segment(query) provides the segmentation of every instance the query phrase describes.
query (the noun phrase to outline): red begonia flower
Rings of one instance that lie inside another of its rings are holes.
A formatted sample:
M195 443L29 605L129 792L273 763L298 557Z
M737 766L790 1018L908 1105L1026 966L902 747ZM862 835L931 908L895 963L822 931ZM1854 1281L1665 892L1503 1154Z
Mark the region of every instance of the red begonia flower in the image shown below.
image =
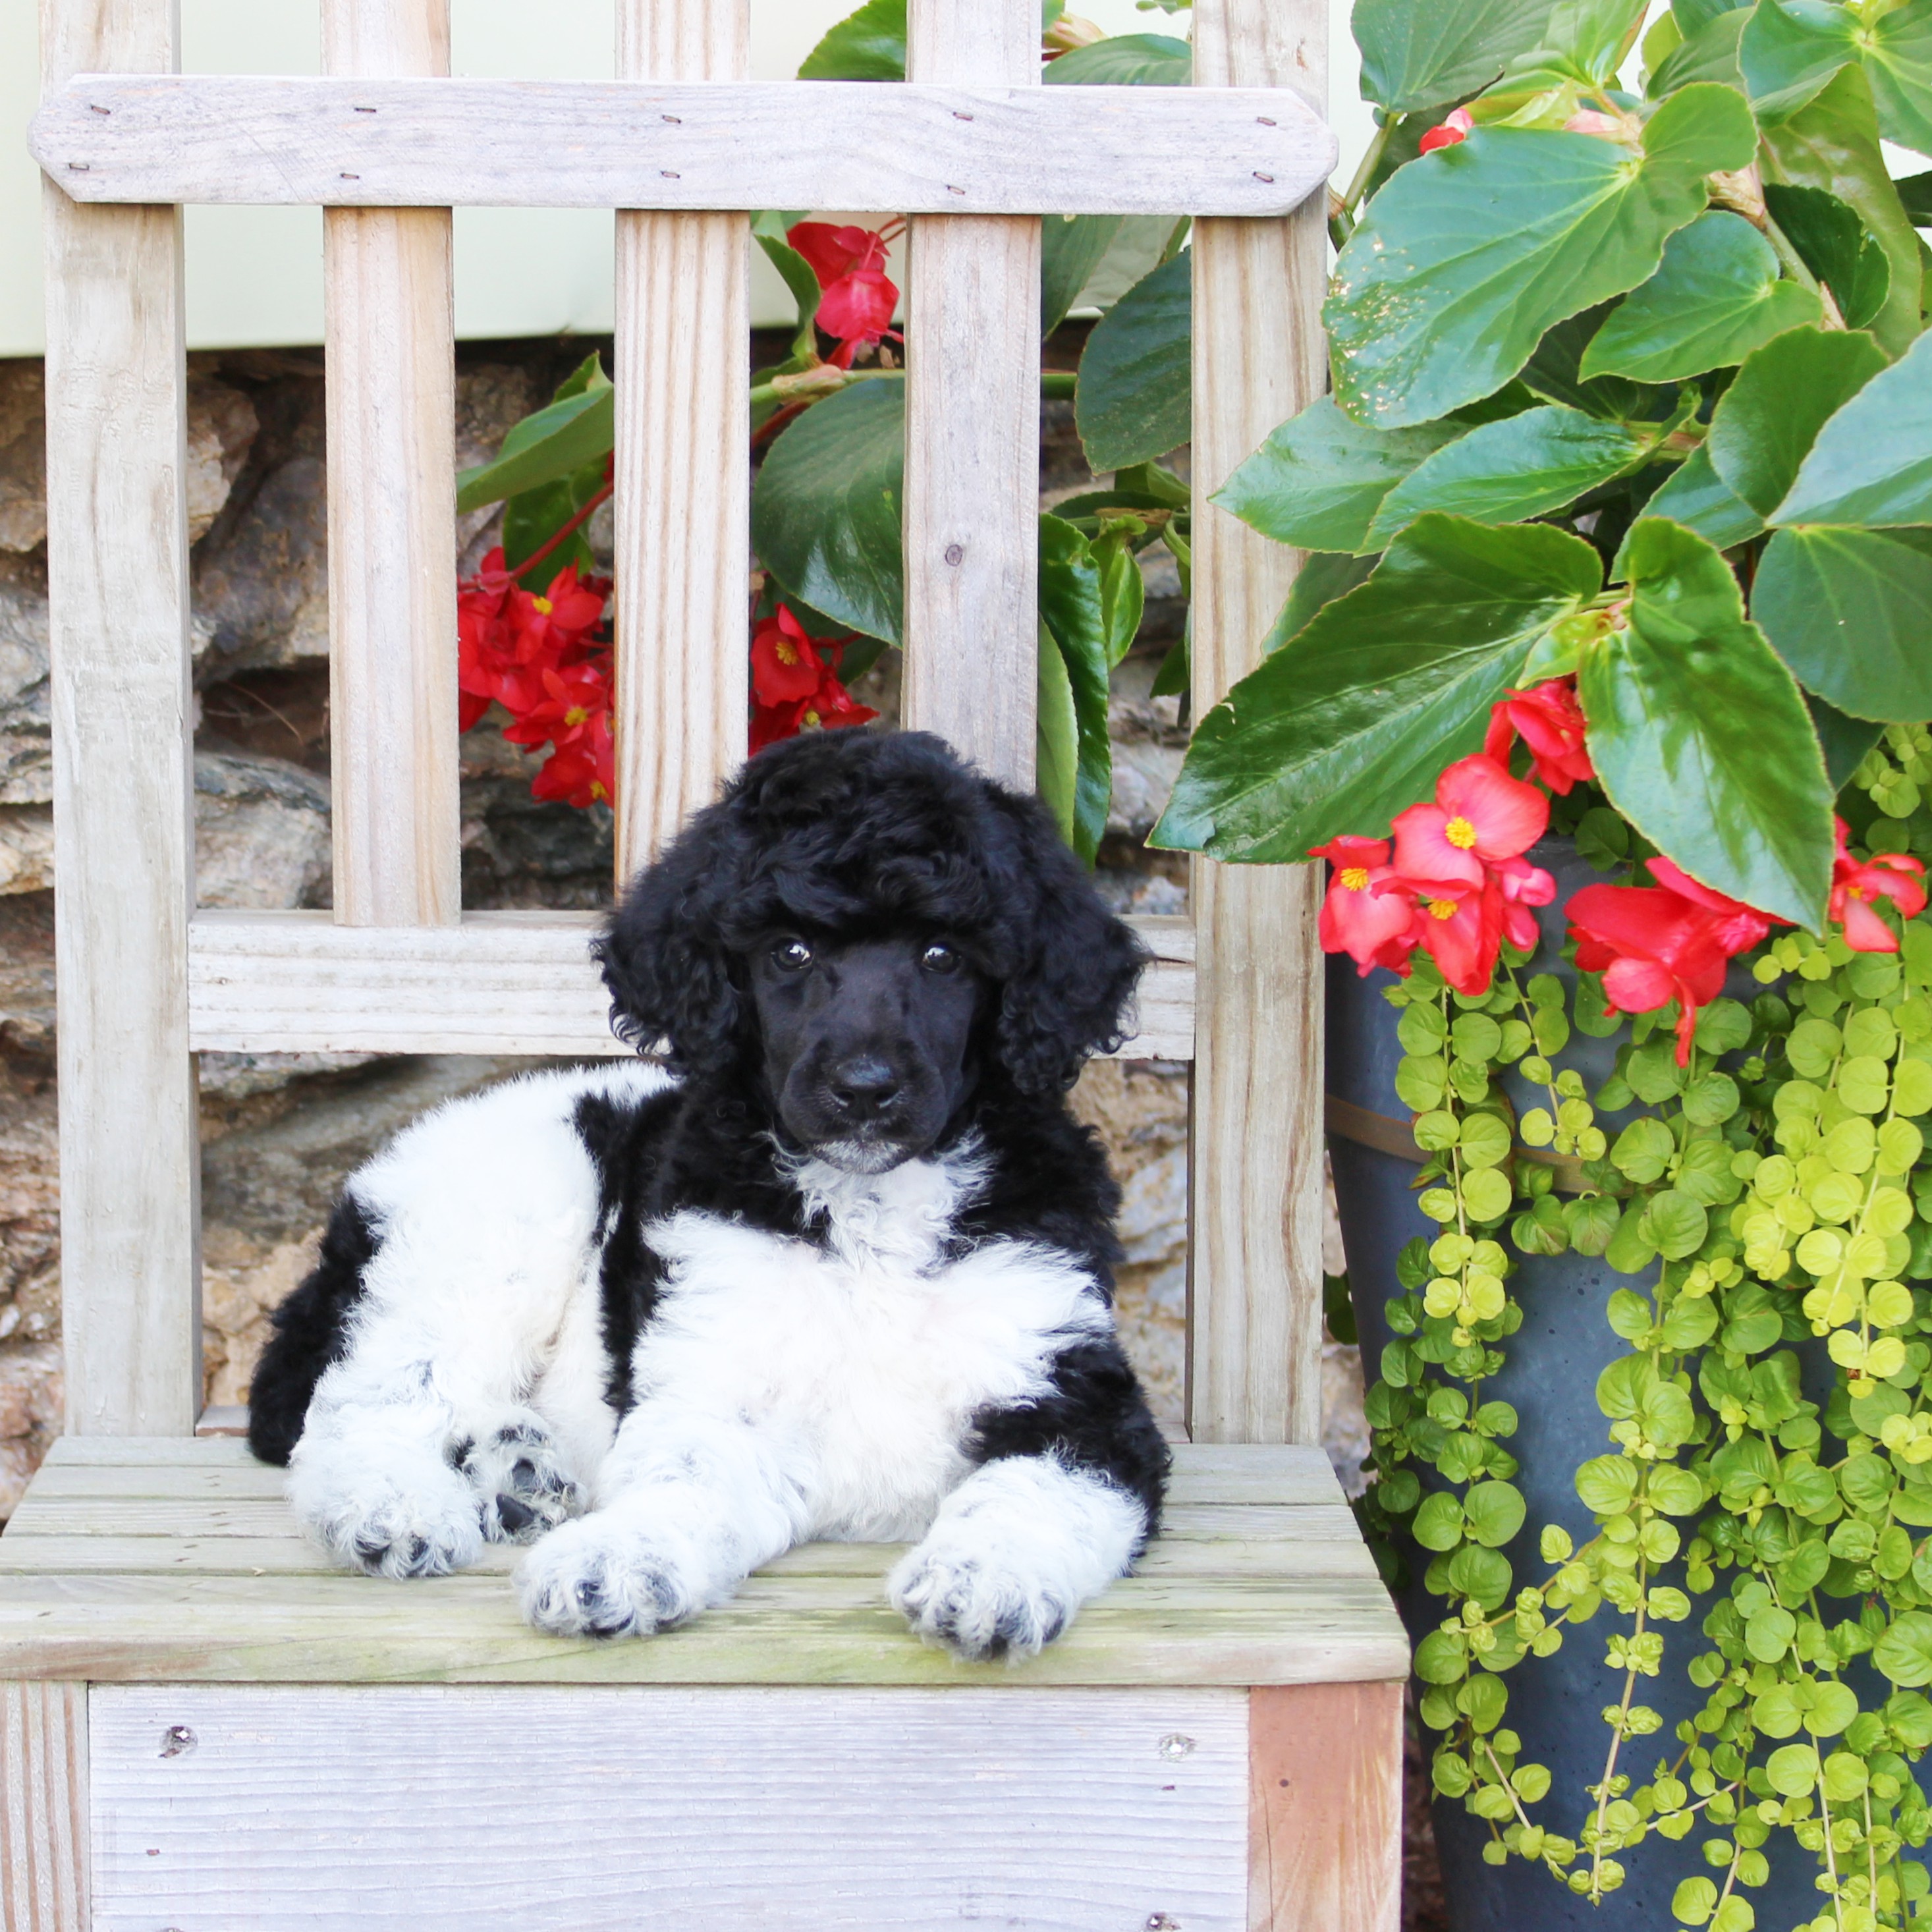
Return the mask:
M1576 700L1573 678L1550 680L1526 692L1511 691L1493 707L1484 748L1485 754L1505 764L1512 733L1520 735L1532 754L1535 778L1556 794L1567 795L1574 784L1595 776L1586 744L1586 721Z
M1658 885L1704 910L1714 920L1714 931L1720 947L1728 958L1749 950L1764 939L1774 924L1784 923L1742 902L1700 884L1664 856L1658 855L1648 861L1650 872Z
M1377 890L1394 879L1387 842L1343 836L1312 850L1310 856L1327 859L1334 869L1317 924L1319 943L1327 952L1345 952L1355 962L1360 976L1380 965L1406 975L1415 940L1408 937L1412 922L1413 894L1398 880L1390 890Z
M900 292L884 272L888 244L884 233L855 226L802 221L788 231L788 241L811 264L823 293L814 319L818 326L838 340L830 361L836 367L848 369L860 350L874 346L888 334Z
M1718 921L1707 909L1666 888L1624 887L1604 884L1586 886L1572 896L1566 909L1580 969L1602 973L1606 1001L1617 1012L1653 1012L1674 999L1678 1003L1676 1061L1688 1066L1698 1011L1723 991L1727 956L1718 938Z
M1473 121L1466 109L1460 108L1453 110L1443 122L1424 132L1418 144L1419 152L1425 154L1462 142L1473 128Z
M1474 997L1488 991L1498 958L1503 930L1503 897L1499 880L1492 876L1477 888L1465 890L1443 886L1423 888L1414 903L1408 938L1427 950L1450 986L1456 992Z
M1552 874L1518 857L1504 860L1495 869L1494 876L1502 896L1502 932L1512 945L1522 950L1534 950L1541 936L1533 909L1553 902L1557 884Z
M788 242L812 266L823 290L856 268L878 269L886 260L886 245L883 235L856 225L836 226L820 222L801 221L787 231Z
M806 699L818 690L826 669L812 640L790 609L781 603L774 614L755 626L751 650L752 682L756 701L763 706L776 706Z
M1482 886L1489 867L1520 855L1540 836L1548 824L1549 800L1536 787L1513 778L1496 760L1480 753L1450 765L1438 778L1435 802L1411 806L1394 820L1395 871L1421 890L1432 885L1470 890Z
M1905 854L1879 853L1863 861L1854 860L1849 850L1849 829L1841 818L1836 820L1836 855L1827 916L1842 926L1846 944L1859 952L1894 952L1898 949L1898 936L1876 910L1876 901L1882 897L1892 901L1901 919L1911 920L1924 910L1928 902L1924 862Z

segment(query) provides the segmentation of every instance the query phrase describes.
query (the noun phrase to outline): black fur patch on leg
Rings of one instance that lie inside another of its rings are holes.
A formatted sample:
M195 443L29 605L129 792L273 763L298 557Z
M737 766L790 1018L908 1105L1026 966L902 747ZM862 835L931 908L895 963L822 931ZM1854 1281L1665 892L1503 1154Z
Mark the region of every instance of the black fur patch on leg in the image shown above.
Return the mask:
M362 1292L362 1273L380 1244L374 1224L352 1195L346 1193L338 1199L325 1234L318 1265L273 1313L272 1336L255 1371L250 1390L249 1446L254 1454L265 1462L285 1466L302 1432L309 1404L322 1373L346 1353L348 1313Z

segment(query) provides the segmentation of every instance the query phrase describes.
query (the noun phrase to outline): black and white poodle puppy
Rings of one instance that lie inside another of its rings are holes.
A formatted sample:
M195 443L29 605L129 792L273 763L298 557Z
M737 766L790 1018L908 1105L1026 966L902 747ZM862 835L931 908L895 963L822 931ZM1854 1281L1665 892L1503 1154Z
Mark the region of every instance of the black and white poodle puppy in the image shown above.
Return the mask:
M1114 1332L1110 1305L1118 1193L1094 1135L1070 1118L1064 1096L1086 1057L1115 1047L1144 955L1106 908L1040 805L981 778L933 736L844 730L798 737L755 758L634 884L598 948L620 1032L665 1060L536 1073L444 1107L410 1128L347 1183L314 1271L282 1307L253 1386L250 1442L264 1460L286 1464L298 1514L338 1558L391 1577L444 1572L473 1562L485 1540L536 1540L518 1574L530 1619L560 1634L649 1634L727 1600L747 1574L806 1538L914 1542L889 1591L916 1630L967 1658L1033 1654L1130 1564L1156 1528L1168 1455Z

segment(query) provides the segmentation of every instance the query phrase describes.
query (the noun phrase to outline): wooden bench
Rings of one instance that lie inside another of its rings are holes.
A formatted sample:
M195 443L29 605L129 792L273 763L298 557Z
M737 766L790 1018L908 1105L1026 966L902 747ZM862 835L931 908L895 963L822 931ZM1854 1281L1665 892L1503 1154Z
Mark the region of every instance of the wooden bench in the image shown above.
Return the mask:
M732 1606L648 1642L566 1643L520 1623L498 1553L463 1576L402 1586L332 1573L295 1533L274 1473L198 1424L196 1051L612 1052L576 916L462 914L456 776L450 206L617 203L619 866L634 869L742 754L746 694L747 208L910 211L904 712L1016 784L1032 778L1040 212L1194 212L1194 700L1198 713L1256 659L1293 562L1206 501L1237 462L1322 387L1326 135L1296 95L1324 87L1321 0L1199 0L1192 94L1037 90L1038 0L912 0L910 85L820 94L748 86L746 0L618 0L620 84L449 82L446 0L326 0L323 80L178 80L171 0L47 0L35 153L48 175L48 399L68 1429L0 1541L0 1926L14 1928L448 1926L920 1927L950 1922L1176 1932L1389 1932L1396 1924L1402 1634L1320 1451L1320 982L1310 881L1287 870L1196 867L1188 921L1155 922L1136 1052L1193 1060L1189 1423L1166 1536L1058 1644L1024 1667L964 1667L918 1645L883 1598L887 1550L814 1545L760 1573ZM180 204L208 199L326 205L334 867L334 916L194 911Z

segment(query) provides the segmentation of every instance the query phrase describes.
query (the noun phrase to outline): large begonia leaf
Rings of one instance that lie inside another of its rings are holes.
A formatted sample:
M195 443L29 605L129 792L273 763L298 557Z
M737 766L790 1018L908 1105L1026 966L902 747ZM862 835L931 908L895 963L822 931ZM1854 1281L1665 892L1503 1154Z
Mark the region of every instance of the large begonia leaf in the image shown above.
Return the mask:
M1168 808L1150 842L1163 848L1201 850L1222 859L1262 862L1298 860L1313 845L1343 832L1384 833L1394 813L1430 794L1444 762L1480 748L1490 707L1519 676L1531 644L1597 592L1602 575L1596 553L1582 541L1541 524L1494 528L1447 516L1428 515L1402 533L1366 583L1322 608L1292 641L1272 654L1199 722Z
M1748 14L1752 0L1671 0L1670 11L1687 40L1717 20L1732 13Z
M1365 538L1355 547L1364 550L1384 550L1399 531L1426 512L1436 511L1491 524L1516 522L1558 508L1640 464L1653 446L1656 432L1604 421L1558 406L1545 406L1480 427L1432 454L1385 497Z
M1901 203L1913 224L1921 228L1932 227L1932 170L1897 178L1894 184Z
M1882 309L1871 324L1872 332L1888 355L1897 356L1918 334L1921 273L1918 241L1887 169L1872 100L1863 68L1851 65L1841 70L1811 103L1791 117L1763 130L1762 165L1765 179L1825 189L1851 208L1886 251L1891 274L1890 290Z
M1100 473L1157 458L1188 441L1191 431L1191 260L1184 252L1157 268L1120 299L1095 327L1083 352L1076 400L1076 425L1091 468Z
M1495 391L1523 367L1552 324L1648 278L1670 235L1703 212L1708 173L1745 165L1756 148L1756 130L1742 99L1722 86L1685 87L1660 106L1644 129L1642 153L1587 135L1521 128L1484 128L1400 171L1376 198L1341 254L1324 315L1335 351L1336 398L1352 416L1387 428L1426 422Z
M1828 288L1848 328L1859 329L1873 326L1884 309L1890 290L1890 267L1885 249L1849 206L1823 189L1787 184L1766 183L1764 190L1768 212L1814 274Z
M1582 357L1613 304L1606 302L1558 321L1547 330L1518 378L1519 385L1546 401L1564 405L1607 421L1630 423L1663 412L1670 393L1612 376L1583 379L1579 372ZM1458 418L1466 420L1469 412L1460 411Z
M907 75L908 0L866 0L866 4L828 30L798 69L798 78L818 80L904 81Z
M1895 365L1880 370L1818 430L1789 490L1771 514L1776 524L1835 524L1870 528L1932 524L1932 335L1924 335Z
M1702 81L1734 87L1742 86L1738 53L1741 34L1750 16L1748 8L1726 10L1703 24L1661 60L1646 82L1646 92L1652 99L1661 99L1685 85Z
M1694 450L1666 483L1650 498L1646 507L1648 514L1669 519L1690 530L1719 550L1727 549L1760 536L1766 526L1764 520L1722 480L1712 464L1708 442ZM1612 575L1620 580L1625 576L1621 556Z
M903 488L904 403L902 382L875 379L854 384L814 405L779 434L757 475L752 493L752 540L759 560L786 588L838 622L895 644L901 638L904 586L900 510Z
M550 404L512 425L493 462L458 474L456 507L461 514L575 476L587 465L600 462L614 447L614 390L597 356L592 356L565 382Z
M1080 857L1090 863L1105 829L1111 793L1111 748L1107 728L1108 653L1102 571L1087 540L1072 525L1053 515L1040 518L1038 599L1044 651L1050 642L1064 663L1074 714L1076 754L1069 840Z
M1547 0L1463 0L1457 5L1431 4L1431 0L1356 0L1351 23L1360 56L1361 96L1392 111L1407 112L1434 107L1474 93L1497 79L1510 60L1543 44L1550 11Z
M1115 215L1048 215L1042 220L1041 277L1041 325L1042 335L1051 334L1076 303L1118 236L1124 218Z
M1868 334L1804 327L1789 331L1748 356L1713 415L1708 445L1718 476L1738 496L1768 520L1785 498L1823 424L1886 366L1884 356Z
M1822 310L1817 295L1796 283L1780 280L1778 260L1770 244L1751 224L1736 214L1713 210L1670 236L1658 272L1612 310L1582 357L1580 373L1586 378L1608 374L1660 384L1738 363L1753 350L1787 328L1820 320Z
M1186 86L1192 80L1192 50L1186 40L1156 33L1113 35L1060 55L1045 65L1041 78L1049 84L1136 85Z
M1932 716L1932 530L1872 530L1820 525L1779 530L1759 560L1751 595L1752 615L1798 680L1840 712L1868 721L1913 723Z
M1856 57L1858 22L1850 8L1828 0L1758 0L1744 30L1739 48L1739 67L1754 111L1762 124L1780 120L1812 100L1839 70Z
M1036 705L1035 787L1036 794L1052 812L1069 845L1075 844L1078 775L1078 722L1070 674L1057 640L1042 618L1038 623Z
M1693 532L1660 518L1646 518L1634 529L1624 553L1633 591L1626 626L1584 648L1577 686L1598 778L1613 804L1645 836L1696 879L1764 910L1816 929L1822 926L1833 856L1832 796L1817 741L1796 681L1744 614L1737 579L1720 554Z
M1357 423L1324 395L1274 431L1259 451L1239 466L1213 500L1274 540L1316 551L1355 551L1360 548L1384 498L1425 458L1461 434L1457 425L1441 422L1401 430L1383 430Z
M1871 44L1865 55L1864 68L1882 132L1886 138L1923 152L1932 152L1932 0L1905 0L1905 3L1880 15L1870 31Z

